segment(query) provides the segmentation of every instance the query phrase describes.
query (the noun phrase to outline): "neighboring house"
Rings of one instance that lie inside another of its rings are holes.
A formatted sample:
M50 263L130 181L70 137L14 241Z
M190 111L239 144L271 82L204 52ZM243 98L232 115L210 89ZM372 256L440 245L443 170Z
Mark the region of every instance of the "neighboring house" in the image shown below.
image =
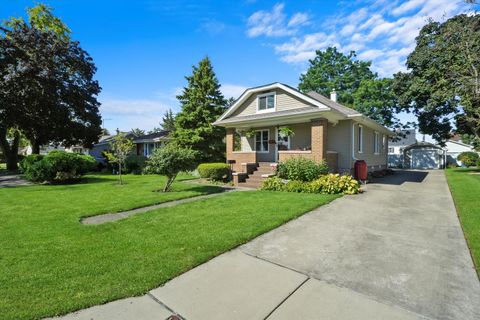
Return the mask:
M163 130L161 131L137 137L133 140L136 145L136 155L142 155L148 158L155 150L155 149L163 147L170 140L169 135L169 131Z
M388 137L394 133L360 113L336 102L336 93L332 91L331 100L313 91L305 94L285 84L275 83L247 89L235 102L214 124L226 128L227 161L232 165L234 172L242 174L250 173L257 166L266 167L268 163L274 163L294 157L302 157L318 161L325 160L331 171L352 174L355 160L365 160L370 171L387 168L387 159ZM287 127L295 132L293 136L285 137L280 132L282 127Z
M52 151L66 151L66 152L82 154L87 155L89 154L89 149L82 146L77 146L65 147L61 145L57 145L49 144L51 145L46 145L40 146L40 150L39 154L44 155L45 155ZM19 154L29 155L32 154L32 149L30 145L26 147L19 150Z
M135 136L131 133L125 133L127 138L132 139L135 145L134 149L132 151L133 153L147 157L151 155L155 149L163 146L170 140L168 131L163 130L158 132L153 133L140 136ZM99 162L103 163L106 162L102 153L110 149L110 145L116 135L109 135L107 136L102 136L97 144L94 145L89 154L95 158Z
M96 161L101 163L105 163L105 158L104 160L103 152L109 150L110 148L110 144L115 136L116 135L105 135L101 136L98 143L94 144L92 148L89 150L89 154L93 157L94 157Z
M452 163L454 163L461 166L461 162L457 160L459 154L463 152L471 152L471 151L475 152L473 146L464 143L460 140L448 140L445 144L446 153L447 159L447 164Z
M415 129L408 129L406 130L401 130L399 133L398 131L396 136L390 138L388 146L388 166L390 167L399 168L404 167L404 149L408 146L417 143L416 134Z

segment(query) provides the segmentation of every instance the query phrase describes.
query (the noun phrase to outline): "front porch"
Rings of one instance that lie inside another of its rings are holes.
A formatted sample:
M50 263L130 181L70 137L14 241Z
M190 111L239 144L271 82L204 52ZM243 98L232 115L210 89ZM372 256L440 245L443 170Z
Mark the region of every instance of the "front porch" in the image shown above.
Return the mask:
M234 172L247 174L256 168L259 163L267 162L276 163L284 161L291 158L300 157L311 159L315 161L326 161L331 171L335 173L338 169L338 156L336 152L327 150L328 121L325 119L316 119L311 121L307 122L278 125L247 127L227 128L226 140L227 154L227 160L232 166ZM284 134L282 128L287 128L294 134L288 135Z

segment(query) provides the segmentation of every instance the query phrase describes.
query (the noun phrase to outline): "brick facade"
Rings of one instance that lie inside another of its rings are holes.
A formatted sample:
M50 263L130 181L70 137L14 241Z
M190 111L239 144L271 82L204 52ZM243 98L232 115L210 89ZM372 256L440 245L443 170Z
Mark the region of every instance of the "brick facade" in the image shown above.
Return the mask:
M328 121L323 118L312 120L310 129L311 135L311 151L279 151L278 156L278 161L284 161L291 158L300 157L317 161L326 161L331 171L335 173L338 169L338 154L334 152L327 152L327 133ZM227 128L226 139L226 149L227 160L233 160L236 162L232 165L234 172L247 172L246 168L241 163L255 163L258 161L256 152L252 151L240 152L233 152L234 142L234 138L235 128Z

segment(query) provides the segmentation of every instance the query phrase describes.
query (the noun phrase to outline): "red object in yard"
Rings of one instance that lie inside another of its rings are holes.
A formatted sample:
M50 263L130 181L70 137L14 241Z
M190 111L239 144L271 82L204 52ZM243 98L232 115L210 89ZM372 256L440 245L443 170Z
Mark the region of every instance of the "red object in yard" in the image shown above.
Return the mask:
M354 165L354 176L356 180L366 180L367 178L368 171L366 162L363 160L357 160Z

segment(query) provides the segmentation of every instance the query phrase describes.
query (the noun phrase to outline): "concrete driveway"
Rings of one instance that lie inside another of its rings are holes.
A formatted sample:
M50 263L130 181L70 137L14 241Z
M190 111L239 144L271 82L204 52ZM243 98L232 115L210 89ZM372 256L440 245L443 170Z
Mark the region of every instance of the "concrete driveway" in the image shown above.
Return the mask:
M266 234L243 246L220 256L178 277L140 298L122 300L69 315L64 319L108 319L114 315L136 314L136 319L143 319L139 310L148 315L145 319L162 319L174 313L186 319L431 319L480 319L480 286L455 210L443 171L404 171L367 186L364 195L343 197Z

